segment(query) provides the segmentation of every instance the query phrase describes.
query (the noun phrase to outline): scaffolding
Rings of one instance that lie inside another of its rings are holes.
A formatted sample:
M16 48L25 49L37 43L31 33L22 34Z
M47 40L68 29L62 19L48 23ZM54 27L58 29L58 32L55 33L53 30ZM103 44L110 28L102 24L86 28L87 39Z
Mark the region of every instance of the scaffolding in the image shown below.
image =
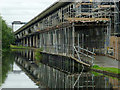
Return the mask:
M85 49L89 51L92 51L94 48L94 53L99 54L106 54L108 53L108 49L106 48L110 47L110 36L119 34L118 33L119 25L118 26L119 15L118 10L119 12L117 5L119 3L113 2L70 2L72 3L65 2L64 4L61 2L57 2L62 5L58 8L54 8L54 11L49 12L47 15L41 18L35 20L38 20L32 24L27 28L20 32L16 34L16 38L20 40L18 40L19 45L21 44L25 46L37 47L38 48L43 48L44 51L51 53L63 54L64 55L76 56L76 53L74 47L78 46L79 44L79 47Z

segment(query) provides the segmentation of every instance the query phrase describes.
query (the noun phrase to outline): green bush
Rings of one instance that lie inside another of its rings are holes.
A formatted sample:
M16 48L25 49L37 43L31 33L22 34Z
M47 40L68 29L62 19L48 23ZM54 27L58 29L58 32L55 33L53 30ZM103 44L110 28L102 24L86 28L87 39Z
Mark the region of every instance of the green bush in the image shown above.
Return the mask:
M40 53L42 50L42 48L38 49L35 51L35 58L37 63L39 63L42 59L42 55Z
M98 65L94 65L93 68L99 68L99 66Z

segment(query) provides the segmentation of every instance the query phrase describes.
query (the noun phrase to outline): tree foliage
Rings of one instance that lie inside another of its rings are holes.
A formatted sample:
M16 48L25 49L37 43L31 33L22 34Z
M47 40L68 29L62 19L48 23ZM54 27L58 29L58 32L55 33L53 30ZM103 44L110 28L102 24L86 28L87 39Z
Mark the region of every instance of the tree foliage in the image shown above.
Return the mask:
M14 42L14 35L11 28L7 25L5 21L0 17L2 24L2 48L5 49L9 49L10 48L10 44Z

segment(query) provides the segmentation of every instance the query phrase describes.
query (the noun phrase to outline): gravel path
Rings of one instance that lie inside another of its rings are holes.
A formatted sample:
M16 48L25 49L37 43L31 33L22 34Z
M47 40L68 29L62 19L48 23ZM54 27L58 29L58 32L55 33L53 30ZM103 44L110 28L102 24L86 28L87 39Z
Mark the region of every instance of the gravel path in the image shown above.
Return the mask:
M96 56L94 62L94 64L104 67L112 67L119 68L120 70L120 61L118 61L112 58L105 56Z

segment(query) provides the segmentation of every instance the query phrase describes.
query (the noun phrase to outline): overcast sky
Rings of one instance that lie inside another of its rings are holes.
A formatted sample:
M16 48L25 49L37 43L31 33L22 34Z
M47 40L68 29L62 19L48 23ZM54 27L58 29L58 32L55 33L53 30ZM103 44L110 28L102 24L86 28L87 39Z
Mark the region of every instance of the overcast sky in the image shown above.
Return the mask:
M12 25L10 24L14 21L18 21L27 22L29 21L43 11L52 4L57 1L59 0L0 0L0 14L7 23L8 25ZM20 26L16 25L14 26L14 30L18 29Z

